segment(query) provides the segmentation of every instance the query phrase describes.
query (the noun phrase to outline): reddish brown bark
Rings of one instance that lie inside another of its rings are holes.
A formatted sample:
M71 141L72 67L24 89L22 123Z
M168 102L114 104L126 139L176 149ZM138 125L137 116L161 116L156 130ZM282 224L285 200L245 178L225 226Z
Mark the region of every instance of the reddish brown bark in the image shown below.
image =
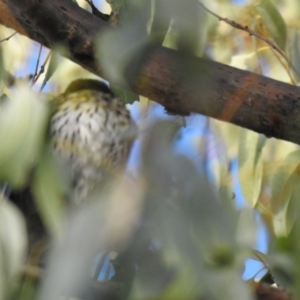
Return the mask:
M241 70L201 58L183 56L178 52L158 46L153 46L143 53L143 57L136 58L129 66L126 78L132 90L155 101L160 103L172 111L181 114L198 113L235 124L264 134L269 137L273 137L286 140L300 144L300 123L297 118L300 113L300 88L249 72ZM34 40L50 48L59 43L66 45L70 52L68 57L72 60L88 70L109 80L104 72L99 68L94 54L95 42L104 30L110 27L108 24L79 7L70 0L51 0L46 1L38 0L0 0L0 5L10 12L10 18L0 15L0 20L4 25L14 28Z
M293 298L291 294L283 290L279 289L275 287L272 287L267 284L257 284L255 291L256 297L257 300L292 300Z

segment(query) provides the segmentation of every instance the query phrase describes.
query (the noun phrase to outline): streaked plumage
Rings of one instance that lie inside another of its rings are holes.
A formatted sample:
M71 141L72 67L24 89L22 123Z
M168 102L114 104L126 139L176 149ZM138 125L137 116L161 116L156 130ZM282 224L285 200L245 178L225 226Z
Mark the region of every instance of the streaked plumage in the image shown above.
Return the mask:
M133 140L137 133L137 126L131 118L130 113L122 103L117 99L106 85L100 81L90 80L80 80L72 83L67 89L65 93L57 97L54 101L54 112L51 121L51 132L53 147L53 153L56 160L62 169L69 169L69 174L72 185L72 192L70 196L71 200L77 203L82 203L92 190L104 181L106 177L121 169L125 166Z

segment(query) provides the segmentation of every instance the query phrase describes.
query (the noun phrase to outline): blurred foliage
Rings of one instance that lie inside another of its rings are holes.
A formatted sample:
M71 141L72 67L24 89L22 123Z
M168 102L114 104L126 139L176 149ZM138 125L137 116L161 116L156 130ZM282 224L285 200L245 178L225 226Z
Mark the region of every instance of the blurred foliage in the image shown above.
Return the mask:
M176 152L176 144L184 130L180 126L180 122L152 120L151 112L156 108L155 104L144 101L132 104L141 129L139 142L143 152L135 158L135 169L127 174L118 176L104 189L98 191L80 208L66 209L63 199L65 189L62 174L57 174L49 154L47 131L49 108L44 94L59 94L74 79L94 76L67 60L54 55L45 75L41 75L35 84L31 85L28 79L36 68L40 69L50 50L42 49L40 66L36 66L38 46L19 34L1 43L0 60L0 178L4 191L8 184L12 189L29 189L33 207L37 210L49 234L27 249L31 226L24 224L34 216L27 213L11 193L11 199L0 194L0 299L58 299L63 296L84 299L114 299L254 299L248 284L241 280L245 259L256 257L270 271L274 281L293 292L296 299L300 299L298 266L300 262L299 245L300 226L299 207L300 153L297 145L265 137L241 128L214 120L206 120L203 130L194 135L189 149L197 153L196 159ZM286 61L263 41L234 28L203 11L197 1L164 0L148 1L123 0L111 2L113 10L122 15L118 28L102 36L97 55L105 58L102 66L114 80L112 87L118 96L131 105L139 96L126 91L123 78L126 67L132 57L143 54L147 46L156 43L178 50L184 55L198 55L290 83L297 78ZM293 64L296 71L300 71L299 50L300 5L298 0L279 0L243 1L201 1L209 9L255 31L276 44ZM257 214L263 220L268 230L269 244L267 253L253 252L257 242L258 225ZM237 172L243 195L235 195L234 178ZM187 129L201 127L201 123L193 123L191 116L187 120ZM237 211L235 201L237 197L245 199L244 207ZM13 31L0 26L1 39L10 35ZM109 12L107 3L93 2L102 11ZM187 80L193 82L189 70L193 66L186 66ZM5 74L12 74L16 77L9 85ZM85 1L78 1L78 5L90 9ZM46 83L43 94L35 92ZM46 263L47 273L41 271ZM104 258L96 259L100 252Z
M271 1L267 0L263 0L258 2L255 6L256 9L258 13L261 17L271 36L279 47L283 50L285 50L286 45L287 33L285 22L281 15L274 4Z
M7 181L14 187L19 187L25 184L31 169L38 159L42 146L47 123L46 123L48 112L47 106L39 100L37 94L25 86L16 86L16 90L11 92L11 94L1 103L0 114L0 180Z

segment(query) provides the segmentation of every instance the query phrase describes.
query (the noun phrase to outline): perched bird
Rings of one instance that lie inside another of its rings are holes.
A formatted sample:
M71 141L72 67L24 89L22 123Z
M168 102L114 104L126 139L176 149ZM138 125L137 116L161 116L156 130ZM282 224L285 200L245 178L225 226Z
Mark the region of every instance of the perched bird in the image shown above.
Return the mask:
M70 202L78 204L82 203L92 191L112 175L125 167L133 141L137 134L137 127L125 105L116 97L106 84L98 80L84 79L79 79L71 83L63 94L59 95L53 102L54 111L51 120L50 130L52 141L52 150L54 158L63 172L67 170L71 185Z

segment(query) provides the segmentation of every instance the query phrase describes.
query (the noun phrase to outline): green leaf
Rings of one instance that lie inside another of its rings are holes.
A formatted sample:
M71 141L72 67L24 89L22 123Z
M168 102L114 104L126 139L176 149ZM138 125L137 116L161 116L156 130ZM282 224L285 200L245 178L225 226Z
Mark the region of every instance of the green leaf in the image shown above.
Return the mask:
M38 98L38 94L34 92L25 86L19 86L11 95L12 99L7 99L1 104L0 111L0 179L8 182L11 186L19 187L26 183L28 174L38 159L44 138L48 119L48 107Z
M0 47L0 83L4 78L5 80L5 72L4 67L3 54L2 47Z
M299 178L300 156L300 150L297 150L290 153L282 160L277 169L275 175L274 173L271 183L272 203L272 209L274 213L275 213L282 209L282 208L291 195L293 189L298 182Z
M295 184L295 188L293 190L291 194L290 200L288 201L288 205L286 211L285 219L286 227L286 233L290 233L295 224L296 221L299 216L299 199L300 191L299 180L298 183ZM300 177L297 179L300 180Z
M61 45L56 45L54 49L51 51L51 55L50 59L45 76L44 77L40 90L42 90L47 83L59 67L62 60L62 56L67 57L69 56L69 52L66 47L65 47Z
M261 190L262 176L263 172L262 157L262 150L267 140L265 136L261 135L246 129L241 131L240 135L238 156L239 168L239 179L243 194L245 198L251 205L253 208L256 204Z
M216 186L218 187L220 199L224 201L230 202L234 199L234 195L232 183L232 176L230 170L230 160L228 156L228 149L224 143L224 139L220 139L224 136L218 123L211 120L207 120L207 126L209 126L207 129L212 132L213 141L205 138L201 138L201 142L199 148L202 157L210 161L203 161L204 165L208 163L212 166L210 172L212 172ZM209 155L210 149L211 143L213 143L217 153L213 156ZM208 154L209 158L206 158ZM232 130L231 135L232 137Z
M57 51L52 51L49 64L48 65L47 70L45 75L41 86L41 90L43 89L46 84L52 76L57 69L59 65L59 61L60 57Z
M254 6L256 10L262 18L264 22L272 37L278 46L284 51L286 46L287 36L287 30L285 22L275 5L270 1L268 0L261 0L259 3Z
M33 189L37 206L42 216L45 223L54 236L57 236L61 234L61 230L63 209L62 197L63 193L63 187L61 183L60 177L57 173L51 157L49 153L51 151L44 151L42 158L39 164L35 173L34 180ZM49 150L48 148L45 150Z
M298 28L292 29L293 28L289 29L289 30L291 38L289 39L292 41L292 45L289 46L289 56L295 68L291 68L291 71L293 71L296 77L299 84L300 76L299 77L300 72L300 35L299 30Z
M258 261L262 263L266 266L267 266L268 256L262 252L258 250L254 249L253 252L254 256L250 258L257 261Z
M138 101L139 99L139 95L135 93L124 89L119 86L112 84L110 84L110 87L116 96L120 98L124 104L125 103L131 104L135 101Z
M277 254L270 255L269 258L269 269L275 282L280 286L288 290L290 290L292 285L294 281L297 277L296 275L297 269L297 265L295 264L291 255L284 253L275 253Z
M3 199L1 194L0 199L0 299L8 299L4 295L8 286L12 282L12 277L16 276L21 267L24 263L27 252L27 235L25 221L22 215L16 207L12 203L5 199Z
M283 160L278 167L278 168L271 181L271 204L272 210L274 214L273 222L275 231L277 235L287 235L290 231L293 225L295 218L293 214L293 209L291 207L298 197L300 190L298 187L300 178L300 149L292 152L285 158Z
M118 27L123 27L125 26L132 21L136 14L140 14L141 15L145 13L146 13L148 17L147 19L151 18L150 17L151 6L149 1L131 0L106 0L106 2L110 4L112 11L115 15L117 22ZM146 28L146 23L142 24L145 25L145 30Z
M276 253L270 254L267 255L257 250L254 250L255 255L259 261L261 261L271 273L273 279L276 283L284 288L290 288L293 278L295 278L295 271L296 269L291 257L285 253L279 253L278 248Z
M107 3L110 4L111 8L113 12L120 13L120 11L121 11L126 7L125 2L125 0L106 0Z
M132 78L130 78L135 67L130 65L131 61L137 57L148 43L147 25L150 15L150 1L140 1L138 4L136 0L131 0L128 8L127 5L127 1L125 12L129 10L128 14L130 14L124 18L128 21L124 21L124 25L120 26L119 30L108 30L100 37L97 45L98 47L97 56L101 58L101 66L105 71L111 82L114 82L119 85L126 87ZM124 12L122 11L121 18Z
M195 0L184 1L178 0L173 0L169 8L173 10L173 19L174 25L178 34L178 39L177 41L178 49L182 51L193 55L202 56L204 51L207 32L207 16L205 11L199 7L199 1Z
M161 1L155 1L155 5L153 7L151 28L149 34L149 39L155 43L162 45L164 41L170 26L171 21L172 17L172 13L170 9L169 10L170 4L170 0L163 0Z

